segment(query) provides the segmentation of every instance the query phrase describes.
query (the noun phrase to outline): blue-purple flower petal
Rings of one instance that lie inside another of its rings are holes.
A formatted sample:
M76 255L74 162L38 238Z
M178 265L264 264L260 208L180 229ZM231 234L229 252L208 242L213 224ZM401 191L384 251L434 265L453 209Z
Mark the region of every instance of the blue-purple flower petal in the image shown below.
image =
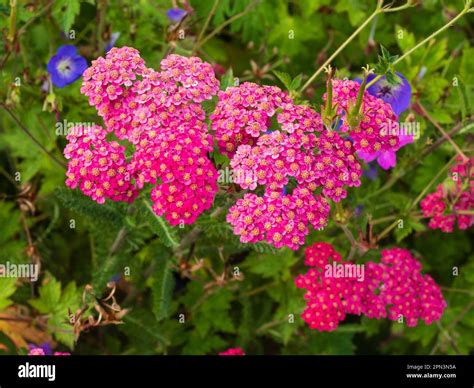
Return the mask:
M167 16L171 21L176 23L181 21L186 14L187 12L184 10L180 8L171 8L170 10L169 8L166 14Z
M51 76L51 80L54 86L61 88L70 84L79 79L87 67L87 61L77 53L76 47L71 45L65 45L58 48L57 52L50 60L47 65L47 70Z
M397 72L396 74L399 78L399 83L395 85L390 85L387 81L385 76L382 77L372 85L367 88L367 91L372 95L381 99L391 105L393 111L398 116L409 108L412 93L410 84L406 78L401 74ZM367 79L369 82L377 76L371 73Z

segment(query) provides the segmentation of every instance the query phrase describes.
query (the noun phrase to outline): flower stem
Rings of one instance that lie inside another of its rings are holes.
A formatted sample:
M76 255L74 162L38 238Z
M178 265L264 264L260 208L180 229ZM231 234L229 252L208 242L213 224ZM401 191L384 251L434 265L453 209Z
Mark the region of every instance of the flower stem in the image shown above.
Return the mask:
M15 39L15 33L16 19L17 1L15 0L10 0L10 13L9 22L8 42L13 43Z
M63 161L59 159L52 153L44 147L20 120L4 103L0 103L0 107L2 107L9 115L15 122L26 134L36 145L56 163L63 168L67 169L67 164Z
M418 204L418 203L425 195L431 187L446 170L450 167L451 163L455 160L456 156L453 156L443 168L439 170L439 171L433 178L420 193L418 196L413 202L408 209L408 211Z
M209 25L210 21L215 13L216 10L219 3L219 0L215 0L210 12L209 13L207 18L201 30L193 50L194 52L200 45L200 43Z
M470 8L471 1L467 1L465 6L463 10L455 17L442 27L433 33L423 40L406 52L395 61L393 62L392 67L399 63L420 47L424 45L436 36L454 24L463 16L467 13L472 11ZM383 75L379 75L366 85L369 87L379 80ZM387 12L389 11L384 11Z
M215 29L212 32L199 42L197 42L195 46L193 51L195 51L202 46L210 39L217 34L224 28L236 20L246 15L260 0L256 0L252 2L243 10L243 11L233 16L227 20Z
M469 159L462 151L459 147L452 139L449 135L440 125L426 110L423 105L419 102L417 102L417 104L423 116L442 133L443 137L452 145L455 150L461 157L464 161L470 160Z
M383 1L379 1L377 6L373 13L354 31L350 37L345 40L339 48L335 51L333 53L315 72L301 88L299 91L300 95L317 77L334 59L362 30L381 12L382 6Z
M384 0L378 0L376 8L372 14L358 27L346 41L344 41L340 47L323 63L300 89L298 94L301 94L316 78L324 69L327 65L331 63L338 54L360 33L376 16L380 14L400 11L411 7L414 5L413 1L409 0L404 5L392 8L388 4L388 6L383 7ZM373 83L369 83L368 86L369 86Z

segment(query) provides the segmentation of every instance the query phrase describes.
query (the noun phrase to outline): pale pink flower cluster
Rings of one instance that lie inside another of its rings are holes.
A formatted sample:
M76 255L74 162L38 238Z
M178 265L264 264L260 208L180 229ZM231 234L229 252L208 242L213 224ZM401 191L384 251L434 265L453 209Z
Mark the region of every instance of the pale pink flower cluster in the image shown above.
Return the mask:
M351 141L341 138L337 132L327 130L322 123L320 115L308 106L294 104L288 96L277 87L261 86L251 83L245 83L238 87L232 87L219 94L219 101L211 119L221 151L229 155L234 173L240 178L238 183L242 189L254 191L263 186L263 195L247 194L230 209L227 219L242 242L256 242L265 240L278 248L285 246L296 249L304 243L305 237L309 232L308 223L319 229L326 225L329 208L328 198L337 202L346 197L346 187L359 186L362 169L354 154ZM313 194L321 186L323 195Z
M133 200L145 183L157 184L152 191L153 208L157 215L163 215L173 225L180 223L192 223L200 213L211 206L216 190L217 172L208 158L208 152L212 150L212 139L208 132L204 112L200 104L217 93L219 86L211 65L196 57L187 58L177 55L170 55L161 62L161 73L146 67L137 50L129 47L111 48L105 58L98 58L83 74L84 80L81 90L104 119L105 130L94 129L95 137L89 140L89 136L71 139L85 149L84 143L91 144L91 153L96 159L104 153L110 154L116 149L119 156L116 161L112 160L108 164L115 163L127 178L127 199ZM115 192L104 191L101 186L105 184L115 190L117 185L115 180L122 182L122 175L117 174L115 179L104 180L107 171L89 179L89 161L79 157L72 151L79 152L72 146L67 146L67 157L72 159L69 164L74 168L68 176L67 184L72 188L77 187L82 169L86 168L88 186L92 186L93 192L85 190L84 178L79 185L83 192L102 204L104 197L116 200L124 200ZM125 164L124 149L115 142L107 143L104 135L112 131L118 138L127 140L135 146L130 162Z
M378 319L386 317L393 321L406 322L407 326L416 326L420 318L427 324L440 319L446 305L445 301L438 286L430 276L421 274L421 264L412 256L408 250L397 248L382 250L381 263L369 262L365 264L365 274L363 278L343 276L335 276L334 272L327 271L327 266L332 266L334 262L344 267L355 265L351 262L341 262L341 255L335 251L331 244L321 242L308 247L305 252L306 256L305 264L311 267L306 274L298 276L295 281L297 287L305 289L306 309L301 316L310 328L320 331L333 331L346 318L346 314L363 315ZM344 269L341 274L352 273Z
M424 217L430 218L429 225L430 229L439 229L444 232L453 232L456 221L460 230L466 230L474 224L474 185L474 157L467 161L460 160L451 170L452 179L443 184L439 184L436 191L427 195L420 204Z
M353 141L353 145L356 151L367 153L372 153L382 151L395 151L400 148L398 135L390 133L390 128L398 128L397 118L390 105L379 98L373 96L364 90L361 109L361 119L360 124L351 129L349 125L347 112L356 104L357 96L360 88L360 84L354 81L333 79L332 83L333 87L333 105L337 105L338 113L342 121L340 128L341 131L348 132Z

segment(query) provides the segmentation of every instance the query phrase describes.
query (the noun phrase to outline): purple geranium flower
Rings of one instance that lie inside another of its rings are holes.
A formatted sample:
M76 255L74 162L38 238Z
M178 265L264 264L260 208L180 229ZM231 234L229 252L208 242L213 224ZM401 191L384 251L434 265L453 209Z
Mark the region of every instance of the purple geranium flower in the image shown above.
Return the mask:
M398 84L394 85L390 85L387 81L385 76L383 76L371 86L367 88L368 93L383 100L391 106L394 113L398 116L408 108L410 104L411 94L411 87L407 79L402 74L396 73L399 78ZM389 151L369 153L362 152L358 152L357 155L366 162L368 163L376 159L379 165L385 170L389 169L396 166L396 152L405 145L413 142L413 136L407 135L399 134L399 144L396 151ZM368 83L377 76L373 74L369 74L367 81ZM355 81L361 83L361 79L355 79Z
M177 23L180 22L187 13L186 11L180 8L172 8L168 10L166 14L169 19L173 22Z
M409 108L411 96L411 87L407 79L400 73L396 72L396 74L399 78L399 82L394 85L389 84L385 76L383 76L373 84L366 89L372 95L381 99L391 105L392 109L397 116ZM376 76L375 74L368 74L367 83L370 83Z
M54 86L61 88L70 84L77 80L81 76L88 66L86 60L78 54L75 46L71 45L64 45L59 48L57 52L49 61L47 65L47 69L51 76L51 79Z

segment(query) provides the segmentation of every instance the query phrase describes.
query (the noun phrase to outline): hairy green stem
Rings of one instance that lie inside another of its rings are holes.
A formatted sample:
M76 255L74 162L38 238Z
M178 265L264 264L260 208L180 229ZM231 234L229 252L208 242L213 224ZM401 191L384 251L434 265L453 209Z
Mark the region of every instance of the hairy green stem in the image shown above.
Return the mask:
M193 51L195 51L206 43L206 42L217 34L224 28L236 20L246 15L260 0L256 0L256 1L251 2L243 11L233 16L227 20L215 29L208 35L206 37L196 44Z
M411 7L415 4L412 0L408 0L404 5L392 8L388 4L388 6L383 7L384 0L378 0L376 8L373 13L368 16L368 17L341 45L315 72L301 88L299 91L300 95L333 60L366 26L380 14L393 12L397 12Z
M215 0L210 12L209 13L207 18L201 30L195 45L193 49L194 52L198 46L199 47L204 35L215 12L219 3L219 0Z
M456 159L456 156L453 156L443 168L439 170L439 171L425 187L420 193L418 196L412 203L409 207L408 210L409 211L415 207L418 203L425 195L431 187L439 178L450 166L455 159Z

